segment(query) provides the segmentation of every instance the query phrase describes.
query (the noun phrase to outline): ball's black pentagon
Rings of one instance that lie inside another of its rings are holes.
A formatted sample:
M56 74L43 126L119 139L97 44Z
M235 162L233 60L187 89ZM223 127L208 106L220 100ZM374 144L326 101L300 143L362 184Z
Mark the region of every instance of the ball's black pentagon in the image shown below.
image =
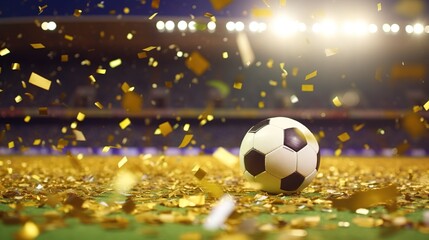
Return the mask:
M318 171L320 164L320 151L318 151L317 154L317 159L316 170Z
M255 176L265 171L265 155L262 153L252 148L249 152L244 155L244 162L245 168L248 172L254 176Z
M301 131L296 128L289 128L284 130L284 145L292 149L297 152L307 145L307 142L305 136Z
M301 185L305 179L305 177L299 173L297 172L295 172L286 177L281 179L281 183L280 188L281 189L285 191L296 191Z
M269 119L264 119L266 120L261 121L252 127L252 128L248 131L254 133L256 132L263 127L269 124Z

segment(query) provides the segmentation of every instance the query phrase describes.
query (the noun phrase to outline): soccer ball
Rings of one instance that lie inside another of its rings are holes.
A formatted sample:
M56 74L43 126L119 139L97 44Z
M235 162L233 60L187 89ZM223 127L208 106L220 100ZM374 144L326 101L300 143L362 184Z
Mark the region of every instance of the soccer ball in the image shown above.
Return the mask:
M320 155L318 142L310 130L298 121L284 117L275 117L266 119L251 127L245 135L242 141L239 152L240 166L247 180L261 184L261 189L270 193L284 193L289 194L299 192L309 185L317 174L320 163Z

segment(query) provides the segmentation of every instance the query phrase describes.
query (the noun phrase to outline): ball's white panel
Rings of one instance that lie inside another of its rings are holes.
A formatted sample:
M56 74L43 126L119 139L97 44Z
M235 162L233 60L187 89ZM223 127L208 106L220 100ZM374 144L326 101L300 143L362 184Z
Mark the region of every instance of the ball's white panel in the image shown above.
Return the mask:
M290 128L294 127L299 129L305 136L308 144L314 148L315 152L319 152L319 146L317 140L313 134L306 126L299 122L293 119L284 117L273 117L275 118L270 118L270 125L273 125L278 127L282 129Z
M303 175L305 177L312 173L316 168L317 164L317 155L313 148L311 146L307 145L299 151L297 153L297 171Z
M240 147L239 156L240 166L242 171L244 171L245 170L244 165L244 154L248 152L249 150L253 148L253 145L254 133L249 133L248 131L244 137L241 143Z
M265 172L262 173L254 177L254 181L261 184L261 189L267 192L272 193L280 193L285 192L280 189L280 179L272 175L265 171Z
M245 171L244 172L244 178L248 181L253 182L256 180L254 178L249 172Z
M266 155L265 160L265 168L267 172L280 179L285 177L291 174L296 171L297 161L297 153L292 150L285 147L280 147Z
M306 177L301 185L298 189L297 191L299 192L306 188L313 180L317 175L318 171L317 170L313 170L313 172L312 172Z
M277 127L271 125L267 125L255 133L254 138L254 148L263 153L266 154L279 147L283 145L283 131Z

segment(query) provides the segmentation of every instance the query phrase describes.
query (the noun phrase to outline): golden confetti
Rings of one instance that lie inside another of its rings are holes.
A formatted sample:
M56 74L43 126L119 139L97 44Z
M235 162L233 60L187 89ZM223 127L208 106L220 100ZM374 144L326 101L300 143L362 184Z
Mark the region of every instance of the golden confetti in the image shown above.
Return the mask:
M269 80L269 85L272 86L277 86L278 84L278 82L274 80Z
M426 110L424 111L429 111L429 99L423 106L423 108Z
M308 80L313 78L316 77L318 72L317 71L317 70L314 71L306 75L305 80Z
M75 136L76 141L86 141L86 139L84 135L81 131L74 129L73 128L73 132Z
M381 219L377 219L369 217L355 217L357 218L353 218L352 222L358 226L361 227L371 228L380 226L383 224L383 220Z
M30 123L31 117L32 116L28 116L28 115L24 117L24 122L28 123L29 121Z
M183 139L179 146L179 148L183 148L187 146L191 141L193 137L193 135L191 134L186 134Z
M326 48L325 51L325 56L328 57L335 55L338 53L338 48Z
M144 47L143 51L148 52L152 50L158 48L155 46L149 46L145 48Z
M11 69L14 70L20 70L20 64L18 63L12 63Z
M78 9L75 9L73 15L73 16L78 17L80 17L82 13L82 10Z
M230 56L228 56L228 52L223 52L222 54L222 58L225 59L226 59Z
M152 0L151 4L151 8L156 9L158 9L160 5L160 0Z
M4 56L10 53L10 50L8 48L4 48L0 50L0 56Z
M74 37L70 35L66 34L64 37L64 39L68 40L69 41L73 41Z
M262 109L263 108L265 107L265 103L263 101L259 101L258 104L258 108Z
M39 16L44 10L45 9L49 6L48 5L44 5L42 6L38 6L39 14L38 12Z
M40 88L47 90L49 90L51 85L51 81L33 72L32 72L29 79L29 83L30 83Z
M297 76L299 72L299 68L297 67L293 67L292 70L292 76L296 76L295 77Z
M121 88L121 90L125 93L129 92L131 88L127 82L123 82L125 83L122 83Z
M377 3L377 10L380 11L382 10L382 4L381 3Z
M16 239L25 240L23 239L28 240L35 239L39 236L40 232L39 228L34 222L28 221L27 221L17 233Z
M128 161L127 157L125 155L117 164L118 168L120 168L125 165Z
M345 132L341 134L336 137L342 142L345 142L351 139L350 138L350 137L348 133L346 132Z
M373 189L354 193L353 195L346 199L332 199L332 203L334 208L341 209L348 209L354 211L360 208L366 208L375 206L381 204L391 203L395 203L398 195L397 185L393 183L393 185L386 187L378 189Z
M335 96L332 100L333 104L337 107L341 107L342 105L342 104L339 98L337 97L339 96Z
M199 76L203 75L210 66L210 64L207 59L198 52L194 51L190 54L190 56L186 59L185 63L186 67L192 71L195 75Z
M33 145L36 146L40 145L42 141L41 139L36 139L33 141Z
M114 60L113 60L109 62L109 66L112 68L115 68L121 65L122 64L122 60L119 58Z
M356 131L356 132L361 130L365 125L364 123L360 124L354 124L353 126L353 130Z
M183 129L186 133L190 128L190 124L188 123L186 123L183 128Z
M145 52L141 52L137 53L137 55L139 59L143 59L147 57L147 53Z
M216 11L220 11L221 10L232 2L234 0L210 0L211 3L214 10L215 9Z
M313 84L302 84L301 89L303 92L312 92L314 91L314 87Z
M164 137L170 134L173 130L173 129L169 122L167 122L169 121L165 122L159 125L159 128L161 133Z
M271 9L267 8L253 8L251 11L252 16L257 18L261 17L265 18L269 18L273 16L273 13Z
M39 115L48 115L48 108L46 107L39 107L38 111L39 113Z
M33 43L31 44L30 44L33 49L42 49L46 47L41 43Z
M79 121L83 121L85 118L85 114L81 112L80 111L77 115L76 119Z
M106 71L106 69L98 68L97 70L96 68L96 73L99 74L106 74L107 69Z
M10 141L9 143L8 141L8 148L11 149L15 147L15 145L14 141Z
M214 152L212 155L212 156L225 165L231 168L235 167L238 163L238 157L233 154L229 152L229 151L222 147L218 147Z
M340 148L336 149L334 152L334 156L338 156L337 157L341 155L342 153L342 149Z
M200 167L199 165L195 165L192 170L193 174L197 179L201 180L206 176L207 172Z
M255 60L255 55L252 48L249 40L247 36L244 32L239 32L237 35L236 41L241 59L242 60L242 64L246 67L249 67Z
M68 62L69 58L70 57L66 54L62 54L64 55L61 55L61 62Z
M128 127L131 123L130 119L128 118L126 118L120 122L119 125L121 129L124 129Z
M98 107L96 108L103 109L103 105L99 102L95 102L94 105Z
M18 94L15 98L15 102L18 103L22 101L23 100L21 96L19 95Z
M89 77L91 84L97 83L96 82L96 80L94 76L92 75L89 76Z
M138 176L135 174L127 170L123 169L121 169L117 174L114 180L113 181L113 188L116 192L121 194L126 193L128 193L138 182Z
M241 82L234 82L233 87L233 88L241 90L239 89L243 89L242 88L243 83Z
M147 19L151 20L157 16L158 12L155 13L148 17L150 18Z

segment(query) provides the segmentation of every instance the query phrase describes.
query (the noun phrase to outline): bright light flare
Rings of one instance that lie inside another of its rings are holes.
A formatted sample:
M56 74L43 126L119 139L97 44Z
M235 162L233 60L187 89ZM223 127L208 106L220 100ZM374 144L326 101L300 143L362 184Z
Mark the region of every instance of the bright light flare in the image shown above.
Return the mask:
M338 29L338 27L336 23L332 20L324 20L324 21L320 23L318 22L314 23L312 27L312 31L315 33L321 33L326 36L332 36L336 34Z
M156 24L156 28L160 31L164 31L165 29L165 23L162 21L158 21Z
M182 20L178 22L177 27L180 31L185 31L187 29L188 25L186 21Z
M172 21L170 20L166 22L165 25L165 29L168 31L173 31L175 27L175 23Z
M399 32L400 28L401 27L397 24L395 23L391 25L391 32L395 33Z
M239 21L235 23L235 30L239 32L243 31L245 27L243 22Z
M424 31L424 26L422 24L418 23L416 23L413 27L415 35L416 34L422 34Z
M190 21L188 24L188 28L191 32L195 32L196 30L196 22L194 21Z
M391 30L391 26L388 24L386 23L382 25L382 28L385 33L389 33Z
M209 31L210 32L214 32L216 28L216 23L212 21L210 21L207 25L207 27Z
M379 30L378 29L377 25L373 24L370 24L368 27L368 31L371 33L375 33Z
M259 22L254 21L250 22L248 27L251 32L264 32L267 28L267 27L266 23L262 22Z
M408 25L405 27L405 31L409 34L412 34L414 31L414 27L412 25Z
M283 16L281 16L274 19L270 26L272 30L276 35L283 36L289 36L294 34L300 30L300 26L299 22L289 19Z
M235 29L235 23L231 21L230 21L226 23L226 29L230 32L234 31Z

